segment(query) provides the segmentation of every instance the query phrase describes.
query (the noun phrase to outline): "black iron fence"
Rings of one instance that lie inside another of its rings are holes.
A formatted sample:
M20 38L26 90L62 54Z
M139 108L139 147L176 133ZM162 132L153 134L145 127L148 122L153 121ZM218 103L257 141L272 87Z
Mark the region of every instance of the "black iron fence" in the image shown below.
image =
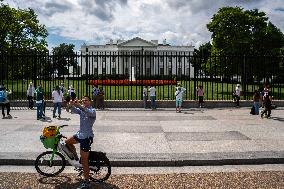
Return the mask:
M26 93L29 83L32 82L35 87L39 84L42 84L45 94L45 99L50 99L53 88L57 85L64 83L66 90L71 84L75 89L79 99L84 95L91 95L92 91L92 85L97 85L105 91L105 100L142 100L143 85L149 86L152 85L156 86L157 96L158 100L174 100L177 83L187 89L184 95L184 100L192 100L196 99L196 88L201 85L203 86L205 100L231 100L233 92L237 84L241 84L242 94L241 99L250 100L255 90L261 90L264 83L269 81L274 99L284 100L284 60L283 56L250 56L246 55L238 56L220 56L198 57L188 52L146 52L133 51L131 52L88 52L87 54L57 55L43 54L13 55L1 54L0 59L0 83L12 91L9 99L26 99Z

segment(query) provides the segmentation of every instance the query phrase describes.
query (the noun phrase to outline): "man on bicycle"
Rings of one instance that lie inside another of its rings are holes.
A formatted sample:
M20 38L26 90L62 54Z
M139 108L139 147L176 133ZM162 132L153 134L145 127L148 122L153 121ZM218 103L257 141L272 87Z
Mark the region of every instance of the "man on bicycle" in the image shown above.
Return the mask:
M90 171L89 166L89 151L91 148L91 144L93 143L93 139L94 135L93 132L92 127L96 119L96 113L95 109L92 108L91 104L91 100L89 96L84 96L82 100L82 105L79 104L77 100L71 101L70 102L71 108L71 112L75 113L80 115L80 128L78 132L76 134L69 138L65 141L67 146L73 153L75 157L75 161L79 161L74 144L80 143L80 148L81 162L83 169L84 175L84 179L85 179L81 184L79 188L79 189L88 188L90 187L89 175Z

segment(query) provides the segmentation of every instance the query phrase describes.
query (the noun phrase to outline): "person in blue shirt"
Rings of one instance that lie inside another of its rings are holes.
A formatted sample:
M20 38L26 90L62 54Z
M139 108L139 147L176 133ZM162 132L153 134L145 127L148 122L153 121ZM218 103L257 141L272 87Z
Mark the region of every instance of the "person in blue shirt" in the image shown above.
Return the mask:
M7 110L7 113L8 117L6 118L12 118L12 116L10 114L10 103L8 97L8 95L12 93L11 90L6 90L6 88L4 86L0 85L0 106L2 106L2 111L3 119L5 119L5 112L4 110L6 106Z
M89 166L89 152L91 148L91 144L93 143L93 136L94 138L93 130L92 128L95 122L96 118L96 113L95 109L91 106L91 98L88 96L84 96L82 100L82 106L77 100L71 101L70 102L71 108L71 112L75 113L80 115L80 127L78 132L74 135L66 140L65 142L67 146L73 153L76 159L72 161L79 161L74 144L80 143L80 147L81 163L83 167L84 177L85 180L82 183L80 188L87 188L90 186L89 175L90 171Z

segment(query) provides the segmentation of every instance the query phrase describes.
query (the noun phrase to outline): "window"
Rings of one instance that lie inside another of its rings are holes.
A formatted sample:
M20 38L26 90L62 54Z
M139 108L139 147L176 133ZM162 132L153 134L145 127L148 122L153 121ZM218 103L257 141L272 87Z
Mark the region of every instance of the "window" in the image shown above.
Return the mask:
M171 63L172 61L172 57L168 57L168 62Z
M97 76L98 74L98 68L94 68L94 75Z
M182 73L182 68L178 68L178 75L181 75Z
M161 76L164 75L164 68L160 68L160 74Z
M147 56L146 59L147 62L150 62L150 56Z
M102 62L106 62L106 57L102 57Z
M164 62L164 57L162 56L160 56L160 62Z
M172 75L172 68L168 68L169 75Z
M179 63L183 60L182 59L181 57L178 57L178 61Z
M150 76L151 73L150 70L151 72L150 68L147 68L146 71L146 75L149 76Z
M189 75L189 70L190 72L189 68L186 68L186 75Z
M112 62L116 62L116 57L114 55L112 58Z
M190 57L186 57L187 61L188 64L190 61Z
M102 74L105 75L106 75L106 68L102 68Z
M127 68L125 68L125 75L128 75L129 71L129 69Z
M130 58L126 57L124 59L125 63L128 63L128 59Z
M116 68L112 68L112 75L116 75Z
M98 57L96 55L94 58L94 62L98 62Z

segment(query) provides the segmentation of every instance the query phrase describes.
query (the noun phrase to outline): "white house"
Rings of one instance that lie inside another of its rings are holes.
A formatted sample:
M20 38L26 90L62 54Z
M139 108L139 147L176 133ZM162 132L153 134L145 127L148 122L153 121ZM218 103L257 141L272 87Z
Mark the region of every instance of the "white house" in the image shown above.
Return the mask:
M135 77L139 75L180 75L193 77L194 69L190 62L190 55L193 55L194 46L172 46L166 43L164 39L163 44L159 44L157 40L148 41L137 37L132 39L124 41L125 40L119 40L115 43L112 39L106 45L81 45L81 52L83 56L81 62L82 69L82 74L93 74L97 75L104 74L111 74L115 75L128 74L131 80L135 80Z

